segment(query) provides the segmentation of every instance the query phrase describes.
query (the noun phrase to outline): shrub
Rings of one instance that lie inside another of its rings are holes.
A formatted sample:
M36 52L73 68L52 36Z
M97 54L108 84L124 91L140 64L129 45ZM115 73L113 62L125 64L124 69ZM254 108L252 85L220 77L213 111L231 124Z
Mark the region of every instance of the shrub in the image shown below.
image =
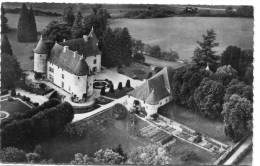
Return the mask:
M5 148L0 150L0 154L1 162L25 162L26 160L26 156L24 151L14 147L7 147Z
M16 96L16 90L13 88L11 91L11 96Z
M126 87L129 88L131 87L130 80L128 79L126 83Z
M156 112L155 114L153 114L150 116L154 119L152 120L157 120L159 116Z
M39 87L44 90L47 86L43 83L41 83L40 82Z
M113 84L110 84L110 88L109 91L110 93L114 93L114 88Z
M197 133L197 134L193 142L196 143L200 143L202 141L202 137L200 133Z
M39 103L36 102L32 104L35 106L36 107L40 106L39 105Z
M125 119L127 115L127 111L126 107L121 104L115 104L113 107L113 112L112 113L114 118L118 120L120 120Z
M122 84L122 82L119 82L118 86L118 90L122 90L123 89Z

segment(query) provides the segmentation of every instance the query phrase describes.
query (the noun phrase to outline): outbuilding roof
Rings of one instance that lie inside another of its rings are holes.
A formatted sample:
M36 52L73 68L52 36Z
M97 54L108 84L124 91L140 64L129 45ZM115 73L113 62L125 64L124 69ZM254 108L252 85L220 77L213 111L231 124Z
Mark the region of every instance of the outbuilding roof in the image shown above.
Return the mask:
M145 83L138 87L134 90L129 93L129 95L144 101L149 104L154 105L154 104L158 104L160 100L170 95L170 90L171 89L167 90L165 81L166 81L163 76L163 75L160 74L145 81Z

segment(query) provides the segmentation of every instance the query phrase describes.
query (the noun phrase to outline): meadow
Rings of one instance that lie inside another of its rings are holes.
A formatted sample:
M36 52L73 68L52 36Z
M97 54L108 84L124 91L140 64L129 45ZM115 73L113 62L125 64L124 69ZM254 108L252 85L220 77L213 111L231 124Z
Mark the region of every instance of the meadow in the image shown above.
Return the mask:
M178 52L180 59L189 59L193 56L193 52L197 45L195 42L202 39L202 35L206 32L207 29L214 29L217 35L217 42L219 42L219 46L216 48L217 53L221 53L226 47L230 45L234 45L243 48L249 49L253 48L253 19L241 18L231 18L209 17L169 17L171 18L149 19L116 19L112 20L110 25L112 28L121 27L127 27L129 30L132 37L138 39L142 40L144 43L152 45L159 45L162 49L167 50L171 49Z
M167 50L171 49L178 52L180 59L185 59L189 60L193 55L193 51L197 46L196 41L201 40L203 35L207 29L214 29L217 35L217 42L219 42L219 45L216 49L217 53L221 54L224 49L230 45L234 45L246 49L253 49L253 31L254 23L253 19L246 18L210 17L169 17L171 18L149 19L110 19L109 24L112 28L121 27L127 27L129 30L132 37L138 39L142 40L144 43L152 45L159 45L163 50ZM57 17L36 16L37 28L39 32L43 30L46 25L51 21L57 19ZM6 14L8 21L8 25L12 28L17 28L17 26L19 15L17 14Z

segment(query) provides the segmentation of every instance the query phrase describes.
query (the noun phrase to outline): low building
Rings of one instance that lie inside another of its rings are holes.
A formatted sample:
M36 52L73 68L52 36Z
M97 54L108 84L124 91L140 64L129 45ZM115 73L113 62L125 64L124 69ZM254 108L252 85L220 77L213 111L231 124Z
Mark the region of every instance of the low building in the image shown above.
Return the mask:
M138 87L134 90L130 92L129 91L127 102L129 104L129 108L134 107L137 105L141 106L146 112L148 116L157 113L158 109L159 108L164 105L172 101L172 95L171 80L170 80L174 70L168 67L165 67L159 72L155 75L149 79L145 81L142 85Z
M41 75L57 86L68 92L74 96L80 99L85 98L93 94L93 82L95 73L101 71L101 52L98 47L98 40L94 33L93 27L88 35L85 35L81 38L64 41L60 43L55 43L52 48L48 48L46 42L41 38L38 43L34 51L34 72Z

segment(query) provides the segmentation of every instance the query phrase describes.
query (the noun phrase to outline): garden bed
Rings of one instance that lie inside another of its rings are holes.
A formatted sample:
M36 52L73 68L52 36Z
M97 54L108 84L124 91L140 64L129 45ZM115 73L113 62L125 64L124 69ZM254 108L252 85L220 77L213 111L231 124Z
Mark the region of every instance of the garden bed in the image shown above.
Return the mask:
M25 104L18 100L15 100L15 99L11 101L7 100L5 100L0 102L1 108L2 111L6 111L7 112L11 115L17 112L19 113L23 113L25 111L30 109L30 107L29 107Z

